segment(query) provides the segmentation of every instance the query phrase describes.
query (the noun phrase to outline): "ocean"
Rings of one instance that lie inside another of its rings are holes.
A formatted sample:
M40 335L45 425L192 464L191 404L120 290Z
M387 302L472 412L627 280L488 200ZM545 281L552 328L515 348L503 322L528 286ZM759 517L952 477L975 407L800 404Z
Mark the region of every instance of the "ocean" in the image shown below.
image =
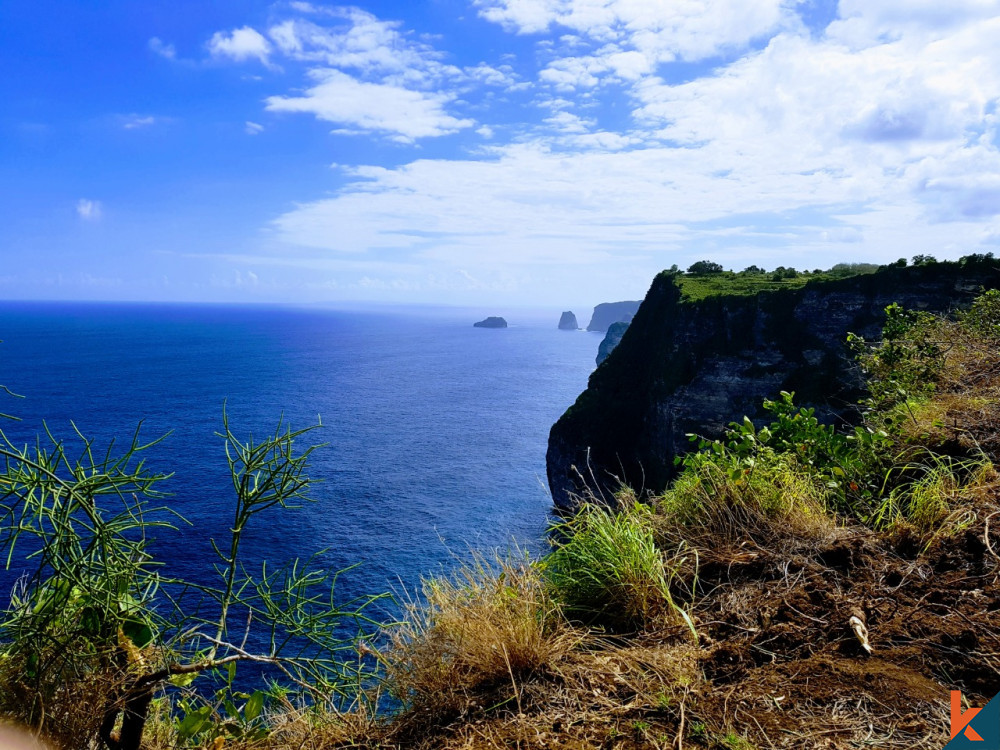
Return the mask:
M545 452L549 428L585 387L600 340L598 333L557 331L558 313L508 313L509 329L473 329L483 311L423 308L350 311L291 307L0 302L0 383L26 398L0 397L0 411L20 416L21 422L1 421L0 427L14 444L32 443L47 425L54 435L71 441L74 425L100 448L114 438L126 443L139 423L144 439L170 435L146 454L150 468L174 474L160 486L171 494L166 503L192 523L158 533L153 548L171 574L204 582L213 576L210 539L225 540L232 521L233 497L220 431L224 404L237 436L272 434L281 418L294 428L323 423L302 442L326 443L309 461L314 502L294 510L273 509L252 521L243 546L249 566L274 565L320 552L316 563L332 571L359 564L338 581L338 600L393 590L401 599L416 593L422 576L446 573L473 552L516 546L534 552L544 551L551 506L545 479ZM6 584L21 570L16 566L3 577Z

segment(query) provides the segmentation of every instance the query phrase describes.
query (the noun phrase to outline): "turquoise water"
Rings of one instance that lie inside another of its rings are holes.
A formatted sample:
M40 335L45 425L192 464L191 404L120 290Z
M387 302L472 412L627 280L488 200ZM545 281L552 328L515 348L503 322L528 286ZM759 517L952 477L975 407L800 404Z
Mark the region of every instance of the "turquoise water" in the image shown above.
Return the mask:
M314 503L294 511L276 511L258 519L245 540L249 561L275 564L325 549L318 562L333 570L361 562L339 584L343 598L391 589L414 591L420 577L454 565L454 556L514 544L540 551L551 504L545 484L545 450L549 427L585 387L601 335L557 330L558 313L507 315L512 327L501 330L472 328L484 311L412 309L387 312L355 312L286 308L101 304L1 303L0 312L0 382L26 399L2 398L2 411L19 415L23 421L1 425L15 444L33 440L45 421L56 436L71 436L71 422L100 445L115 436L126 439L140 421L146 438L173 432L148 455L152 467L176 473L163 487L172 493L168 504L194 524L159 536L156 549L175 574L202 580L211 575L209 537L225 538L232 510L232 493L218 431L224 402L236 434L272 432L282 414L292 427L305 427L321 417L324 426L311 435L326 444L311 461Z

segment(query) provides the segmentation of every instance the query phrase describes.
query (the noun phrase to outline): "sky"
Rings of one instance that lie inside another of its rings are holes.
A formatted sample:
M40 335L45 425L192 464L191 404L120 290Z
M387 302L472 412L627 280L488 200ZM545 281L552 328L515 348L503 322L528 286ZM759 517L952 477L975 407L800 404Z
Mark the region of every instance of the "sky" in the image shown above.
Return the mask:
M0 299L133 300L579 306L642 297L657 271L707 258L739 271L748 265L826 268L838 262L886 262L923 253L942 259L1000 250L1000 0L375 0L356 4L206 0L3 0L0 17Z

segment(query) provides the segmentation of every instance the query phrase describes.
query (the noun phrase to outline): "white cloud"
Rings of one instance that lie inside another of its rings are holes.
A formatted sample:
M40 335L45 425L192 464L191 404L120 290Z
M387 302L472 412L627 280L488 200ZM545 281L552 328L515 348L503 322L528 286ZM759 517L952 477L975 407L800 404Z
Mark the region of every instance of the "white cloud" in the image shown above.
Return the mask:
M522 56L515 69L503 61L459 68L399 26L358 10L311 9L312 17L275 24L267 31L277 53L306 63L315 82L304 91L266 99L271 111L303 112L337 124L339 133L379 133L407 142L473 128L491 143L458 158L422 159L394 168L342 166L347 183L331 197L302 204L274 221L274 238L290 264L329 263L383 288L432 288L435 279L495 279L540 290L568 279L646 279L659 268L709 257L739 268L751 263L814 268L848 260L890 261L903 254L959 255L1000 241L1000 115L1000 10L995 3L960 0L954 18L937 23L938 6L915 0L912 15L899 0L874 5L842 0L839 17L826 30L804 29L794 2L718 0L481 0L480 14L516 33L562 33L536 42L538 71L533 81ZM478 123L457 113L477 85L504 88L502 119L492 120L488 101L474 109ZM526 84L537 88L534 120L517 120L510 90ZM714 68L688 64L711 57Z
M593 120L588 120L569 112L561 111L543 120L544 122L558 132L577 134L588 132L595 124Z
M784 27L797 25L796 17L786 2L777 0L477 0L481 16L519 33L540 33L555 28L565 28L593 41L622 45L620 50L606 48L613 54L635 52L653 62L676 59L697 60L719 54L723 50L745 47L753 40ZM622 68L637 68L637 60L619 63ZM579 38L572 35L569 41L579 45Z
M268 66L271 46L265 37L249 26L244 27L227 32L216 32L208 43L208 48L211 54L216 57L227 57L237 61L244 61L250 59L256 59Z
M314 71L312 75L320 81L299 97L272 96L267 99L267 110L274 111L310 113L323 120L389 134L403 141L410 141L424 137L440 136L470 127L474 124L473 120L456 118L446 113L444 107L451 98L448 94L415 91L390 84L371 83L360 81L342 72L330 69Z
M96 221L101 218L102 211L102 207L99 201L81 198L76 202L76 210L79 217L84 220L89 221Z
M362 77L376 77L397 85L426 86L444 79L464 76L460 68L441 62L443 55L424 43L416 41L401 31L399 22L382 20L357 8L329 8L325 14L325 24L303 19L287 19L270 27L268 34L279 50L289 58L335 68L352 70Z
M133 113L121 117L122 127L127 130L143 128L151 126L158 122L156 117L149 115L140 115Z
M518 82L518 77L511 66L505 64L496 67L482 63L476 66L466 69L466 74L486 85L500 87L507 89L531 87L529 82Z
M170 60L174 60L176 57L176 50L173 44L167 44L165 43L157 37L151 37L148 42L148 47L153 53Z
M258 123L250 121L246 121L245 126L245 132L249 135L257 135L264 131L264 126Z

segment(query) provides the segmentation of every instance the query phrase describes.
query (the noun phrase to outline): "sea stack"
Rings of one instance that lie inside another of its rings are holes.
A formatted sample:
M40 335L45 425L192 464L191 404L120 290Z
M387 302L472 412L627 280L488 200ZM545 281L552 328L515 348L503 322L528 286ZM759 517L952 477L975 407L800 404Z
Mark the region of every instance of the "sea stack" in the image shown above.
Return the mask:
M579 328L578 322L575 314L571 311L567 311L562 313L558 326L559 330L578 330Z
M508 327L507 321L503 317L491 316L483 320L473 324L474 327L485 328L504 328Z

